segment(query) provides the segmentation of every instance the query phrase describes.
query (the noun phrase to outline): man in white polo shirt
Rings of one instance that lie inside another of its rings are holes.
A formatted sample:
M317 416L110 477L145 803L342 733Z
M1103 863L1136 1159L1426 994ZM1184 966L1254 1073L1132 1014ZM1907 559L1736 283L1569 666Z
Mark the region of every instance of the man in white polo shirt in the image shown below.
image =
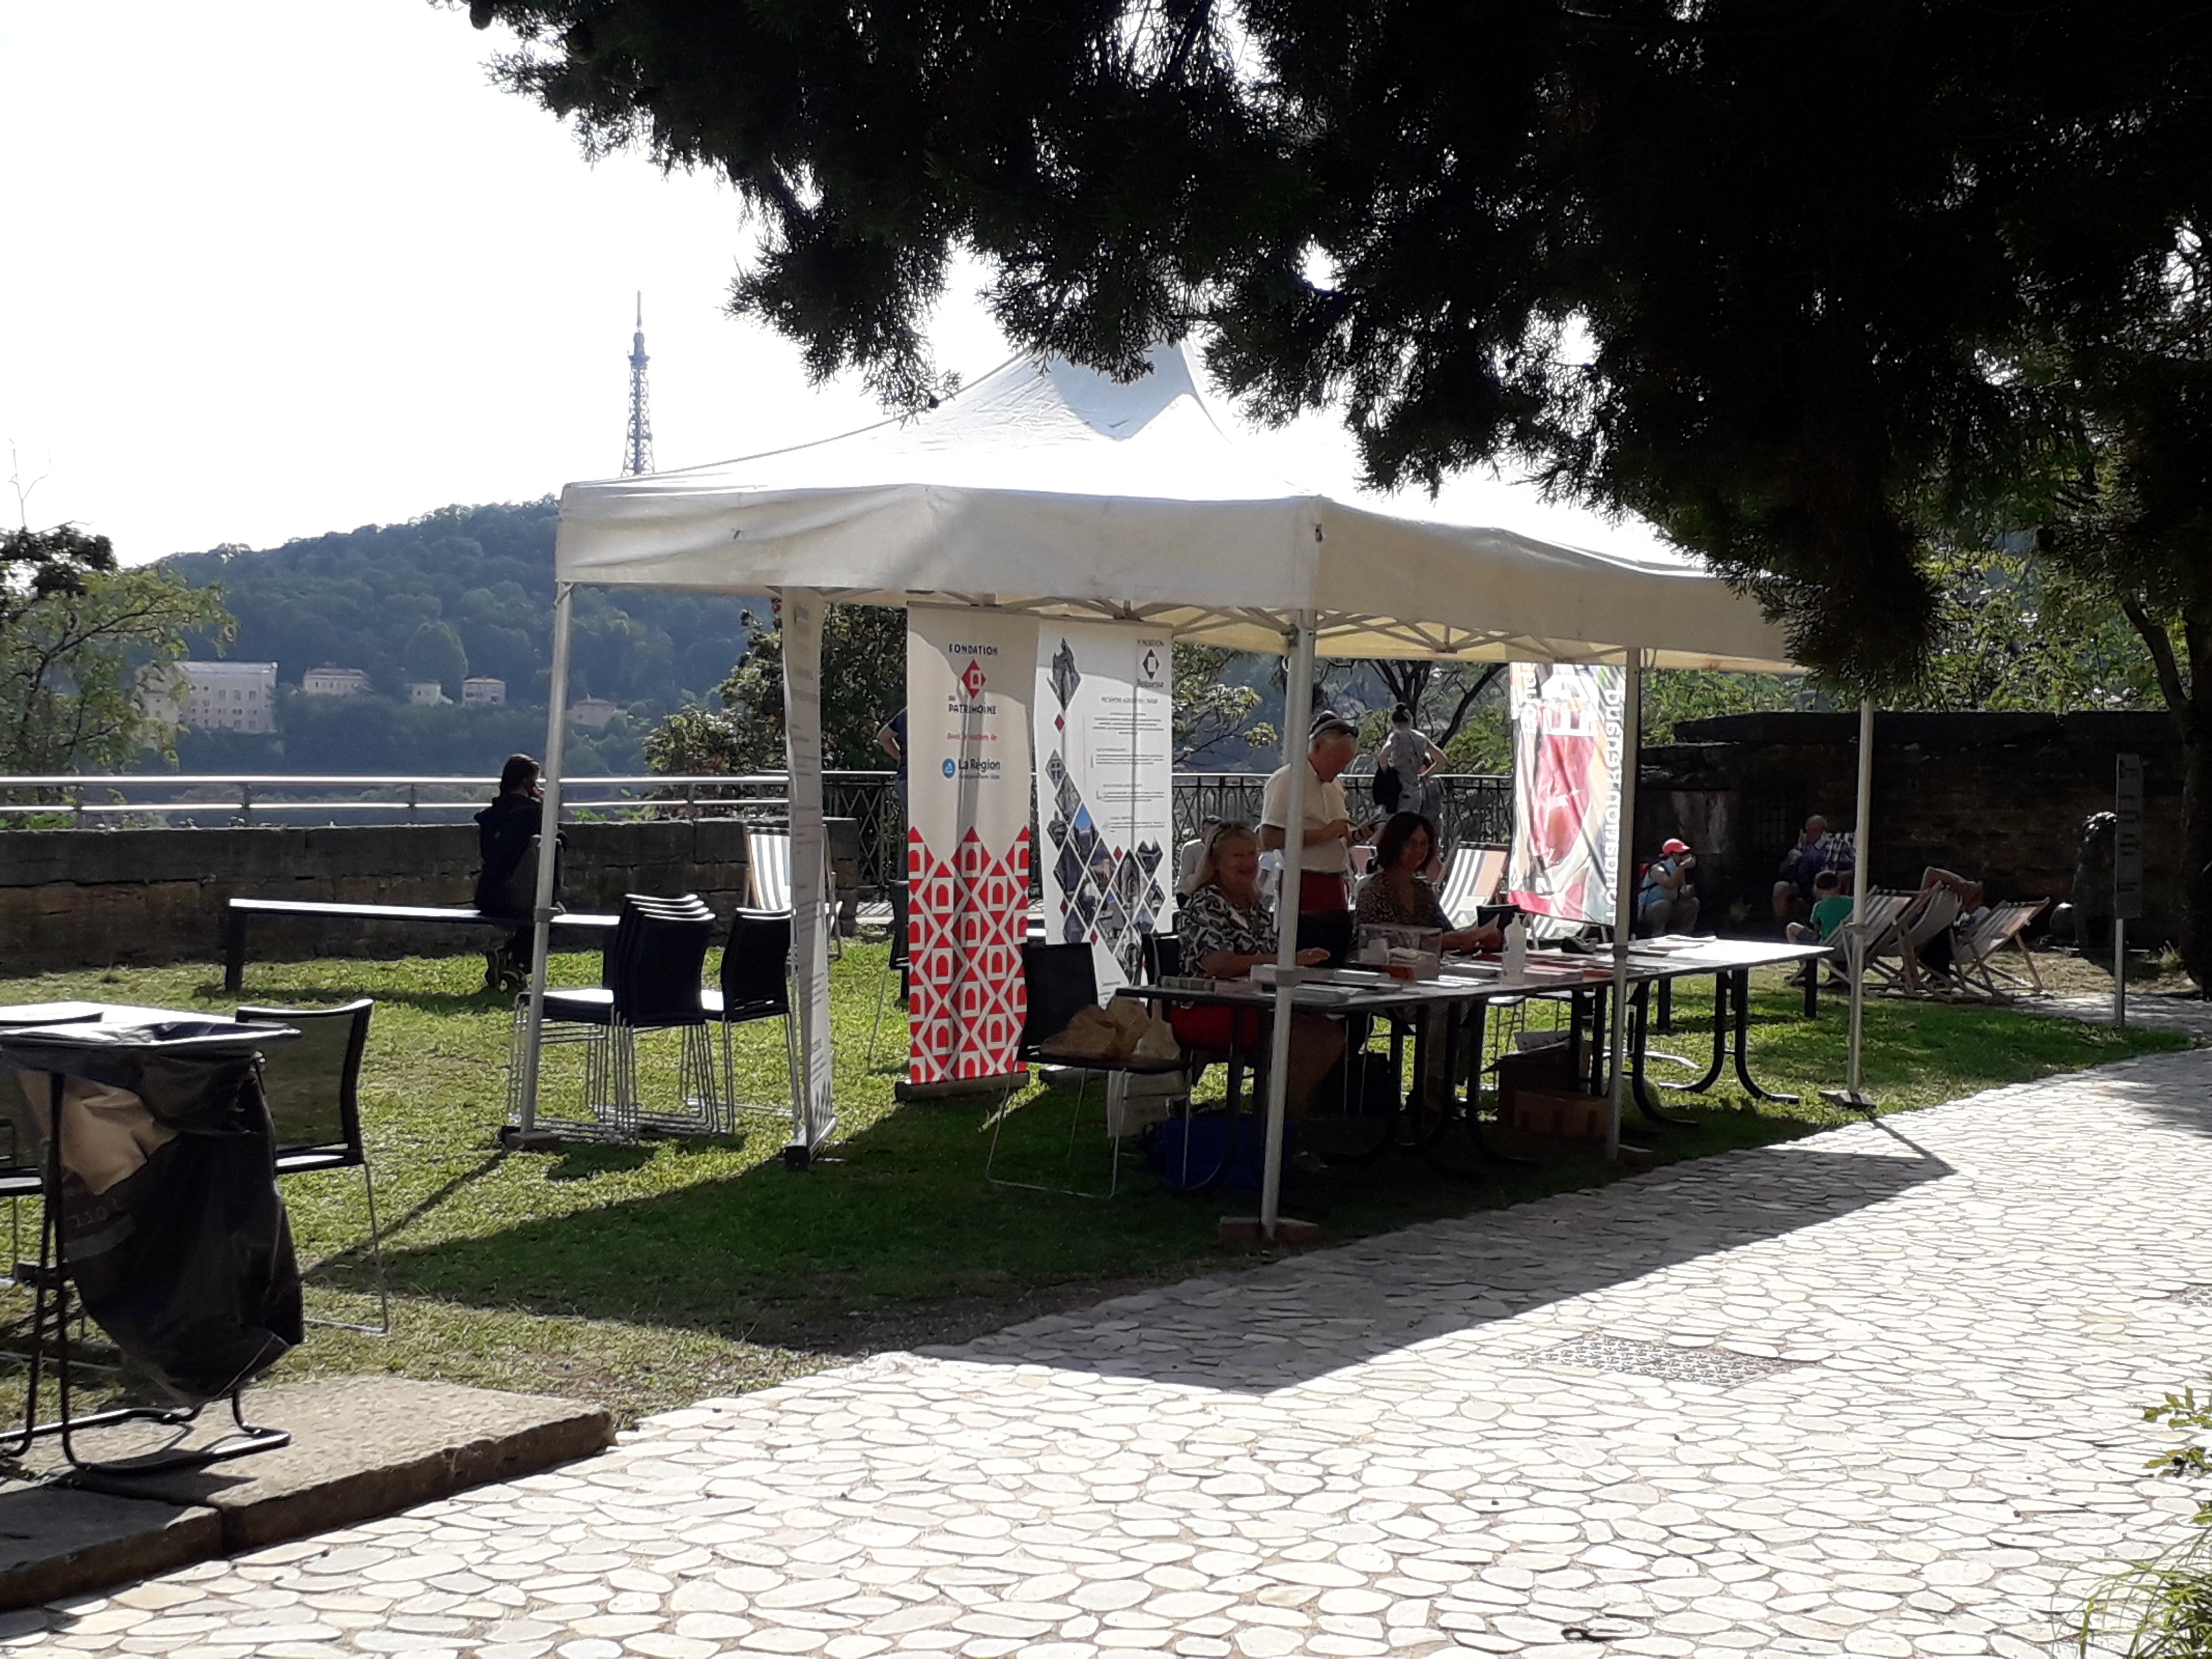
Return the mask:
M1343 911L1346 908L1353 827L1348 819L1345 790L1340 776L1358 752L1356 728L1340 716L1325 708L1314 717L1305 763L1308 771L1304 787L1302 847L1295 860L1286 854L1285 862L1301 869L1296 908L1299 915ZM1264 852L1285 848L1290 770L1286 766L1272 774L1264 788L1259 844Z

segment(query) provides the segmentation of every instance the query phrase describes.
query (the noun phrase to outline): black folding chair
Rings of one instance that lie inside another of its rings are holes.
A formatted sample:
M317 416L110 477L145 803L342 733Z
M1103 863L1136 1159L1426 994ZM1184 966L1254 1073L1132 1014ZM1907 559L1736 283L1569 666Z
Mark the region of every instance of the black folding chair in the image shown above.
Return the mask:
M272 1046L263 1055L263 1080L275 1128L275 1170L278 1176L357 1167L363 1177L372 1253L375 1264L381 1322L376 1327L313 1319L307 1322L386 1336L392 1331L388 1289L371 1172L361 1123L357 1085L374 1000L363 998L335 1008L307 1010L240 1006L234 1013L240 1024L289 1027L301 1033L297 1041Z
M603 954L602 985L597 988L551 990L545 994L544 1043L548 1047L579 1042L585 1047L584 1089L589 1120L540 1120L567 1133L630 1139L644 1126L679 1133L713 1133L719 1121L718 1083L702 979L714 927L712 913L695 894L671 900L634 894L624 896L614 938ZM641 1103L635 1040L640 1033L671 1030L682 1033L678 1082L684 1109L648 1109ZM520 1054L526 1015L526 999L518 999L511 1079L520 1077Z
M1082 1009L1098 1007L1095 963L1090 943L1052 945L1028 943L1022 947L1028 1006L1016 1058L1022 1063L1034 1066L1059 1066L1078 1069L1078 1090L1068 1141L1068 1158L1071 1168L1088 1082L1093 1073L1157 1076L1184 1073L1184 1060L1055 1059L1044 1053L1045 1046L1066 1030ZM1112 1197L1117 1190L1121 1139L1113 1135L1110 1109L1107 1125L1112 1158L1109 1188L1103 1194L1000 1178L993 1175L1003 1122L1012 1109L1016 1092L1011 1090L990 1120L992 1143L985 1175L994 1184L1089 1197Z
M720 1027L726 1129L734 1128L734 1114L741 1110L781 1114L787 1108L739 1100L735 1080L732 1026L779 1018L783 1023L790 1091L788 1109L796 1135L803 1116L799 1037L791 1001L792 915L788 912L769 913L741 909L734 914L722 957L719 990L708 990L702 997L709 1020Z

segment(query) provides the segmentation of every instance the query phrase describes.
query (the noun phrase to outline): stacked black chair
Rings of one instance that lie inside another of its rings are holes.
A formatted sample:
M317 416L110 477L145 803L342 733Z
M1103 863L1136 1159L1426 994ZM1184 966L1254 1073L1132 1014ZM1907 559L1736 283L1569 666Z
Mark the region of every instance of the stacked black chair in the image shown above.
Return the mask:
M544 1045L580 1042L585 1047L585 1095L590 1118L548 1123L565 1133L629 1139L647 1127L678 1133L712 1133L719 1125L718 1082L701 979L714 928L712 912L695 894L672 899L625 894L613 939L603 953L602 986L595 988L549 990L544 996ZM636 1040L639 1033L672 1030L683 1035L678 1071L679 1105L649 1109L640 1097ZM517 1043L526 1003L518 1001Z
M1095 960L1090 943L1054 945L1027 942L1022 950L1028 1006L1016 1058L1026 1066L1067 1066L1079 1069L1079 1086L1070 1127L1068 1159L1072 1167L1087 1086L1092 1074L1161 1075L1184 1072L1183 1060L1056 1060L1043 1052L1051 1041L1063 1033L1082 1009L1098 1007ZM991 1121L992 1143L985 1175L994 1184L1091 1197L1112 1197L1118 1188L1120 1140L1112 1135L1109 1111L1107 1133L1112 1157L1109 1186L1103 1193L1002 1179L993 1174L1003 1123L1013 1107L1015 1092L1011 1091Z
M718 1025L721 1035L724 1128L733 1127L736 1112L790 1113L795 1133L803 1121L799 1041L791 994L792 914L739 909L734 915L722 958L719 989L702 994L708 1019ZM787 1103L771 1103L741 1100L737 1091L732 1028L737 1025L770 1018L783 1021L790 1097Z
M275 1167L277 1176L357 1167L363 1176L371 1251L375 1266L381 1322L375 1327L308 1321L371 1334L389 1334L392 1328L388 1291L372 1177L362 1127L357 1085L374 1000L365 997L334 1008L303 1010L241 1006L234 1013L239 1024L289 1028L299 1032L298 1039L272 1047L264 1056L263 1079L275 1131Z

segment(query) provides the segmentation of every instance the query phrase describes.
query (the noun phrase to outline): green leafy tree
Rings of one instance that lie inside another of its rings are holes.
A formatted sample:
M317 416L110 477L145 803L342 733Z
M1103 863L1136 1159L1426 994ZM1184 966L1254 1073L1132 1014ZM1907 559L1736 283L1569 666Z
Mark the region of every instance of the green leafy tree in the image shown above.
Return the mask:
M1236 653L1227 648L1177 642L1173 647L1172 739L1176 764L1185 765L1196 757L1265 746L1278 741L1273 727L1255 724L1254 718L1263 701L1258 690L1226 678Z
M437 682L448 697L459 697L461 681L469 674L469 659L459 636L451 625L439 619L422 622L410 636L402 654L402 665L410 680Z
M781 621L772 617L770 627L756 629L743 656L717 690L720 708L690 706L673 713L645 738L646 759L655 771L672 774L747 774L781 771L787 763ZM822 646L823 760L826 767L844 769L881 769L890 763L874 739L885 721L905 705L905 613L894 608L833 604L825 608Z
M187 634L223 638L230 624L218 590L191 587L158 568L118 568L109 539L64 526L44 531L23 529L0 534L0 769L24 775L126 765L149 732L137 697L141 672L155 679L185 654ZM162 732L160 745L168 749L173 734Z

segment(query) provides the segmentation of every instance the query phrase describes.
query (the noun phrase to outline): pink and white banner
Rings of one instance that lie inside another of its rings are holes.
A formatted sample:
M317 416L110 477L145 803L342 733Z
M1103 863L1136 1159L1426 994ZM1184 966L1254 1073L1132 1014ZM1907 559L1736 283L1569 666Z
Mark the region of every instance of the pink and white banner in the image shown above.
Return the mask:
M1620 849L1620 784L1625 674L1618 666L1515 664L1511 666L1510 696L1515 761L1515 817L1506 880L1508 897L1525 911L1579 922L1611 922L1615 911L1614 877Z
M910 1079L915 1085L1001 1076L1014 1070L1026 999L1020 948L1026 933L1029 905L1030 781L1029 700L1036 664L1039 626L1033 617L978 610L914 605L908 611L908 908L910 975Z

